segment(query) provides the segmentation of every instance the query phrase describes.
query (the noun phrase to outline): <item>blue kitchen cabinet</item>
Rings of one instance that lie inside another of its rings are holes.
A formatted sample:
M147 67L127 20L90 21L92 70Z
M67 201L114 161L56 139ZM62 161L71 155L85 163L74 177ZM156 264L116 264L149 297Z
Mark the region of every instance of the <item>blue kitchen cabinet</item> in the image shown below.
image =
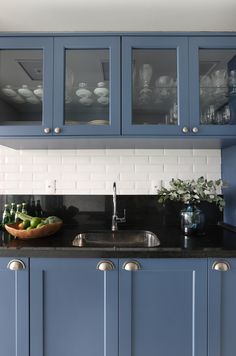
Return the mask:
M6 35L0 36L0 137L63 137L78 136L103 137L107 136L178 137L224 137L236 135L236 37L232 35L202 35L157 33L139 35L119 34L111 35L96 34L60 35L53 34L16 36Z
M0 38L0 136L30 136L49 135L52 129L53 103L53 38L49 37L14 37L9 36Z
M168 356L207 356L207 260L199 259L138 259L134 261L127 259L121 259L119 267L119 356L163 355Z
M192 94L189 96L190 116L190 131L196 135L219 136L236 135L236 38L224 36L220 37L211 36L213 37L201 36L203 37L189 37L189 92Z
M235 336L236 324L236 259L209 259L208 272L209 287L208 288L208 308L209 312L208 327L208 331L209 339L208 344L209 351L208 356L234 356L236 348L236 340Z
M0 334L0 355L8 356L19 355L29 356L29 280L28 259L22 259L21 260L6 258L1 258L0 261Z
M90 37L77 36L79 37L57 37L54 41L54 118L53 122L54 134L58 135L88 135L92 136L103 135L120 135L120 36L110 36Z
M189 113L187 104L189 100L188 83L188 38L175 36L146 36L140 37L126 36L122 38L122 135L139 135L144 136L153 135L171 135L178 136L185 135L189 124Z
M104 355L117 356L118 352L118 277L117 260L102 261L93 258L89 259L67 259L63 258L57 259L36 259L31 259L30 287L31 285L30 311L30 328L31 342L30 351L33 356L75 355L98 356Z

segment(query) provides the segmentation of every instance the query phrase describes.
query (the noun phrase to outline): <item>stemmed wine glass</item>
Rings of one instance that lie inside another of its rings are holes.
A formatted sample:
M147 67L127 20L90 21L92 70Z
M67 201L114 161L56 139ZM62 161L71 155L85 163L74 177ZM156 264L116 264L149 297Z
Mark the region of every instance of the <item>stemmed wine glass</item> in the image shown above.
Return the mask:
M152 91L149 87L152 76L152 66L149 64L143 64L140 69L139 72L139 76L141 87L139 99L140 103L145 104L149 103L151 99Z

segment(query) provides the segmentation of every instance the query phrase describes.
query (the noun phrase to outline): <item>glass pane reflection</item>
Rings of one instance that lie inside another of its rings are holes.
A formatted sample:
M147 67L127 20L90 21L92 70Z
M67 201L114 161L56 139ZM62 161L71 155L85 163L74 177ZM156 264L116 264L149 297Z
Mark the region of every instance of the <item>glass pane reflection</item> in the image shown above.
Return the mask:
M177 88L177 58L175 49L133 49L133 110L132 123L136 125L145 124L152 124L156 125L160 124L171 125L178 125Z
M65 55L66 66L65 75L65 111L64 116L66 125L81 124L104 125L109 125L109 103L110 99L109 92L109 49L67 49Z
M43 50L0 50L0 125L21 125L25 124L32 125L42 125L42 111L43 89Z
M217 125L236 124L236 49L200 49L199 52L200 96L200 111L201 115L200 119L200 123L204 125Z

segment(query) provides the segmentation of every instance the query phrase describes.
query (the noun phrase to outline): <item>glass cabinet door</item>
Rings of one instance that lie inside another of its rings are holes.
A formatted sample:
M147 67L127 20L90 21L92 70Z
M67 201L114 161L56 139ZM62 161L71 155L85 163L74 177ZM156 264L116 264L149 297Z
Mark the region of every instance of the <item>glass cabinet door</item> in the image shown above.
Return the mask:
M86 37L70 38L55 38L55 69L54 76L55 80L54 133L66 135L97 135L120 134L120 74L120 41L118 37Z
M235 135L236 131L236 42L235 38L213 38L205 37L203 38L194 38L190 39L190 90L191 94L190 101L190 108L191 128L192 132L199 135L203 134L212 135Z
M188 77L187 38L150 37L146 38L142 37L125 37L123 40L123 96L122 100L123 108L123 134L148 134L152 135L163 134L177 134L182 133L182 129L187 126L188 118L188 87L187 89Z
M11 38L0 38L0 136L20 136L50 134L52 121L52 109L53 53L53 40L50 38Z

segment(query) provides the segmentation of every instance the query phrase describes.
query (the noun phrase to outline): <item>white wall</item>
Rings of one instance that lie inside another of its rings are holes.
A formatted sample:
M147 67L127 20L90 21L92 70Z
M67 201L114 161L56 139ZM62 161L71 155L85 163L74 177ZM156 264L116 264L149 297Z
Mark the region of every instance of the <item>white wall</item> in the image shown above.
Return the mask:
M151 31L236 31L236 25L235 16L236 12L236 0L141 0L50 0L1 0L0 23L0 31Z
M52 194L53 190L47 188L48 184L52 184L56 179L56 194L112 194L112 181L117 181L118 194L152 194L156 192L154 185L160 187L161 181L166 185L172 177L186 179L197 178L202 175L209 179L217 179L221 177L221 150L193 150L189 149L181 150L163 150L159 149L145 150L69 150L14 150L0 146L0 194Z

